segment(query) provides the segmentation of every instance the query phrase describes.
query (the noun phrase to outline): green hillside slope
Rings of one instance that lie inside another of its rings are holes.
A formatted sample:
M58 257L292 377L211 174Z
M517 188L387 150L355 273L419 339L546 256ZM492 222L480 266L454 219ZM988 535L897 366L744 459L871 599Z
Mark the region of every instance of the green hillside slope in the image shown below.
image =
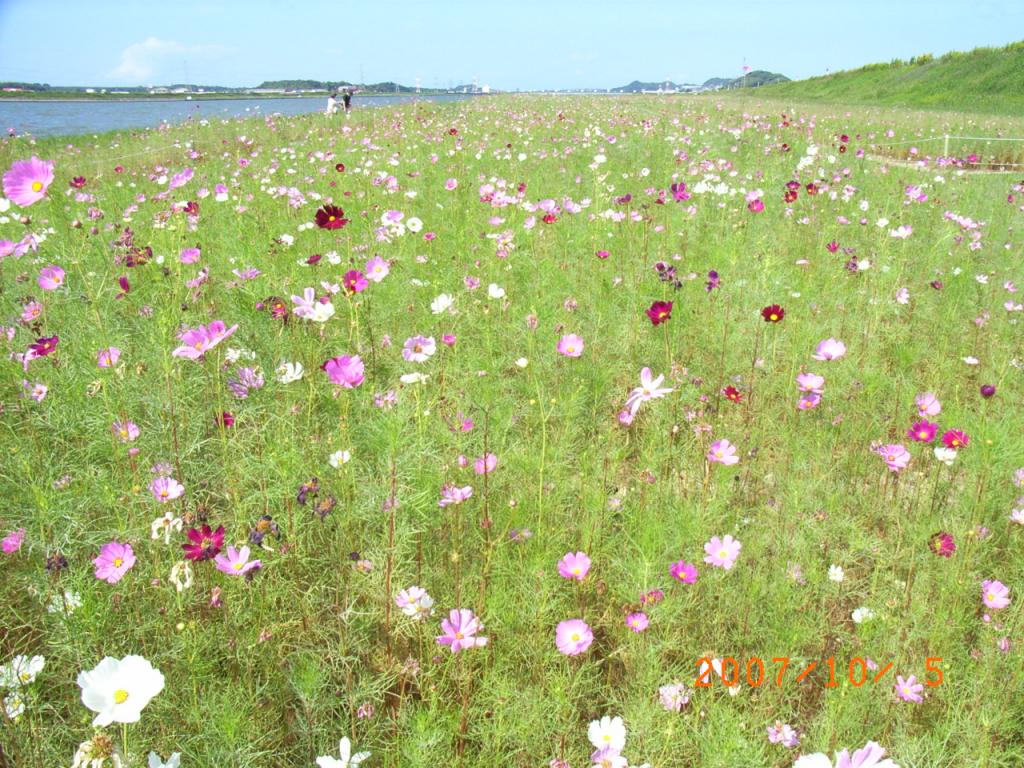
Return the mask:
M856 70L844 71L810 79L770 85L759 89L759 95L786 97L833 102L979 111L1008 114L1024 114L1024 41L1012 43L1002 48L980 48L967 52L951 52L937 58L926 54L904 61L868 65Z

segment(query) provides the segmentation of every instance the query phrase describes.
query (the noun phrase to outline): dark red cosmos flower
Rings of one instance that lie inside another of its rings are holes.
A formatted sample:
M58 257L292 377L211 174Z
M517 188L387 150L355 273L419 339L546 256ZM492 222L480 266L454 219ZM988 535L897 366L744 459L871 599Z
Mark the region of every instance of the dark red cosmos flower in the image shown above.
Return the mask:
M850 140L848 135L844 134L840 136L840 140L842 143L846 143Z
M458 135L458 131L457 129L453 127L454 128L450 128L448 132L450 136L454 136Z
M774 304L762 308L761 315L765 321L771 323L776 323L781 321L785 315L785 310L780 305Z
M76 176L69 182L70 186L77 189L81 189L86 185L86 181L85 177L80 176Z
M344 211L336 206L330 205L324 205L315 213L315 221L318 227L331 230L340 229L350 222L344 217Z
M708 293L712 292L715 288L719 287L721 283L720 277L715 269L708 272L708 280L705 287Z
M185 533L190 543L182 545L186 559L197 561L209 560L219 554L224 542L224 527L220 526L214 532L208 524L203 524L200 529L191 528Z
M59 342L59 337L56 335L52 337L42 337L36 340L34 344L30 345L30 349L38 357L46 356L55 350Z
M214 417L214 422L215 426L224 426L225 428L229 428L233 426L235 422L235 416L229 412L225 411L222 413Z
M784 195L784 200L787 204L794 202L797 198L799 194L795 191L791 190L787 190Z
M929 549L935 554L949 559L956 550L956 546L953 537L949 532L938 532L932 535L929 540Z
M743 396L741 392L733 386L729 385L721 392L727 399L733 402L738 403L742 402Z
M807 184L805 188L808 195L815 195L818 193L818 189L817 185L813 182Z
M281 320L286 320L288 316L289 312L288 306L282 298L275 296L267 297L264 301L256 303L256 308L258 311L266 309L274 319Z
M548 213L543 217L542 221L546 224L550 224L556 222L558 218L554 214Z
M188 201L183 210L186 215L193 216L198 216L200 211L198 202L192 201Z
M846 152L847 148L845 144L841 144L838 149L839 153L841 153L841 154Z
M335 167L336 171L341 173L345 172L346 168L345 164L343 163L337 163Z
M313 254L305 261L309 265L313 265L317 263L322 259L322 255L317 253L318 254Z
M826 244L826 248L830 253L834 253L838 251L840 246L837 241L834 240Z
M121 290L115 297L115 299L122 299L126 294L130 292L130 285L129 281L127 277L123 275L118 278L118 283L121 289Z
M653 325L656 326L670 319L673 306L673 302L655 301L646 312Z
M801 185L797 180L791 180L786 183L786 188L791 191L795 192L799 190Z

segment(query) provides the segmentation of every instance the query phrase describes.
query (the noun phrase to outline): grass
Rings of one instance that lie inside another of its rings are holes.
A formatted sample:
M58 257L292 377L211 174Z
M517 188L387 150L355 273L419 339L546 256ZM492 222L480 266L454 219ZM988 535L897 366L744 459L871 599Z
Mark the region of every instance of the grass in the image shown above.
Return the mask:
M974 113L1014 116L1024 111L1024 96L1021 86L1024 81L1024 42L1017 42L998 48L978 48L965 52L953 51L938 57L927 54L915 57L908 61L896 60L798 81L793 81L765 86L762 95L773 98L792 98L846 105L881 105L920 109L955 110Z
M588 764L587 723L608 714L625 718L631 765L791 766L796 754L768 742L765 727L780 719L801 730L805 755L880 742L900 766L1017 766L1024 762L1020 526L1010 522L1016 468L1024 466L1020 313L1004 310L1006 280L1021 286L1020 195L1011 176L886 166L855 151L957 129L1020 131L1014 119L814 108L791 111L785 127L774 106L738 101L503 97L480 102L359 110L347 121L311 116L211 123L75 140L13 138L0 147L0 167L34 154L57 163L48 200L7 213L0 238L46 233L38 251L0 262L4 325L16 328L7 352L21 352L39 336L60 335L56 353L30 364L3 363L2 532L25 527L23 548L0 559L0 664L19 654L46 656L45 669L23 692L26 712L3 728L1 765L63 765L94 730L74 679L106 656L143 655L165 675L165 687L129 731L132 766L149 751L182 753L182 765L311 765L347 735L380 766ZM192 524L225 525L227 544L241 545L264 514L282 529L251 582L196 563L194 586L179 593L168 579L185 536L150 540L150 522L168 510ZM355 296L334 295L335 316L324 324L275 320L260 304L332 282L376 254L391 261L391 275ZM939 395L942 427L964 429L971 441L949 468L905 436L920 391ZM702 656L764 659L770 681L758 687L693 686ZM450 608L472 608L490 644L454 655L434 641ZM239 330L198 362L171 357L179 331L220 318ZM582 205L544 224L539 213L481 202L480 185L502 181L525 201ZM91 561L109 540L130 541L139 560L118 584L97 581ZM615 418L646 365L676 391L643 405L629 429ZM894 698L894 675L925 677L927 657L942 657L943 682L916 705ZM339 354L359 354L367 365L362 386L336 393L319 365ZM594 631L594 644L578 658L557 653L553 628L563 619L584 618ZM435 616L417 623L393 606L394 593L415 583L434 596ZM744 545L731 571L705 565L703 543L729 533ZM167 462L186 494L162 505L147 490L156 462ZM800 413L794 377L803 370L827 377L821 406ZM423 220L423 231L379 241L374 233L388 209ZM855 656L894 666L881 681L857 687L842 679ZM631 633L623 619L649 589L665 590L644 633ZM236 400L226 381L242 364L261 366L267 385ZM1013 603L982 621L981 580L1009 584ZM112 243L126 225L153 257L130 269ZM437 338L438 353L421 365L402 360L401 344L417 333ZM872 444L904 442L914 456L904 473L890 474ZM557 560L580 549L594 561L584 582L560 579ZM306 227L329 197L352 221L336 232ZM692 698L680 714L662 709L657 688L681 680ZM704 460L711 439L737 444L741 462L730 468ZM44 293L35 278L50 263L66 269L66 287ZM810 355L829 336L847 343L844 359L818 363ZM701 569L696 585L672 583L668 566L681 558ZM938 530L952 533L958 549L951 559L934 556L927 543ZM673 300L672 320L655 328L643 313L653 300ZM468 502L438 509L443 484L474 487ZM831 657L839 685L816 673L797 685L796 671ZM946 210L983 222L977 251ZM580 359L556 354L558 338L572 332L586 340ZM790 178L822 188L787 205L781 199ZM70 590L82 598L78 610L46 612L47 601ZM141 436L128 446L110 432L113 420L135 421ZM303 379L281 385L274 373L280 361L302 362ZM112 345L123 351L115 369L97 369L96 352ZM30 298L45 306L35 328L17 320ZM472 461L489 451L499 458L495 472L475 475ZM776 302L787 310L781 324L765 324L759 310ZM167 195L166 177L189 167L195 178ZM23 396L22 379L50 387L41 403ZM658 260L677 268L681 287L657 279ZM454 295L455 314L430 312L437 294ZM765 211L751 214L743 195L761 188ZM299 487L318 477L317 499L300 505ZM83 201L65 193L72 176L86 176ZM684 180L694 196L678 204L667 189ZM195 226L171 202L199 202ZM821 150L799 175L793 171L811 143ZM201 261L182 265L179 251L200 244ZM781 686L770 658L793 659ZM254 360L226 363L229 348L254 352ZM337 505L321 520L312 505L331 496ZM230 202L198 195L224 182ZM327 458L345 448L353 459L335 470ZM375 407L375 394L396 391L394 407ZM928 202L907 202L908 184L920 185ZM243 282L231 273L252 265L263 274ZM728 384L746 395L738 405L720 395ZM709 173L729 191L700 191ZM204 267L210 279L196 290L185 286ZM421 385L399 383L411 371L430 375ZM863 606L876 616L858 625L851 613ZM914 228L905 241L888 234L899 224ZM720 288L704 290L710 269L721 275ZM840 584L826 577L832 563L846 571ZM225 410L237 419L228 429L213 420ZM849 259L871 262L855 274L843 266ZM59 551L69 567L43 567Z

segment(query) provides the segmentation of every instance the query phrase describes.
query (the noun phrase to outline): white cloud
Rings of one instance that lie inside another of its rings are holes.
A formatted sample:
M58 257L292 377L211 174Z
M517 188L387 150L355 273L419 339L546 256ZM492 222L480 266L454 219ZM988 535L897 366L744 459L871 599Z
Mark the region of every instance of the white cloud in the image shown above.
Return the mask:
M122 51L120 64L109 73L109 77L117 79L123 84L136 84L148 82L156 71L161 70L165 64L173 63L178 65L186 56L203 57L215 56L225 53L228 49L217 45L186 45L176 41L150 37L142 42L132 44ZM176 81L181 79L180 75L169 79Z

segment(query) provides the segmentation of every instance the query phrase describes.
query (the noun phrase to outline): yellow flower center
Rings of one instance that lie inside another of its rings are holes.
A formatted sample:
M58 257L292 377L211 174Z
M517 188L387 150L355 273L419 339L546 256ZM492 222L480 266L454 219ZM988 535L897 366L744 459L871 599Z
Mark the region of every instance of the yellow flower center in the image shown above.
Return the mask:
M335 217L336 218L333 214L328 217L328 221L331 222L335 221Z
M118 557L114 559L113 564L116 568L120 568L123 563L123 559L119 557Z
M464 639L464 635L460 632L456 632L455 637L458 640Z
M774 322L778 320L779 319L777 314L775 313L771 313L769 317L770 320Z
M897 459L896 458L895 456L890 454L887 458L887 461L892 462L893 462Z
M42 182L38 181L34 181L31 186L33 192L39 192L42 190L43 186Z
M581 638L581 636L577 633L573 633L571 636L571 640L574 642L579 642Z
M123 704L129 697L129 693L123 689L119 689L115 691L113 696L115 704Z
M166 498L169 496L169 492L166 490L160 490L159 494L161 498Z
M414 352L417 353L422 353L423 349L421 345L418 344L414 346Z
M119 431L120 436L123 437L127 437L129 433L127 429L122 427Z
M232 566L235 571L240 571L243 569L244 565L243 563L237 562Z
M27 672L24 672L19 675L21 681L24 682L29 682L31 679L31 674Z
M986 596L986 601L991 602L995 600L995 597L994 593L989 592Z
M571 354L572 353L576 350L575 349L573 346L568 346L567 348L567 352Z
M714 456L717 458L722 458L724 453L720 450L718 450L714 452Z
M578 567L571 569L571 573L574 575L578 575L581 573L581 569Z
M723 549L719 551L719 557L723 559L725 559L728 555L728 551L724 549Z

